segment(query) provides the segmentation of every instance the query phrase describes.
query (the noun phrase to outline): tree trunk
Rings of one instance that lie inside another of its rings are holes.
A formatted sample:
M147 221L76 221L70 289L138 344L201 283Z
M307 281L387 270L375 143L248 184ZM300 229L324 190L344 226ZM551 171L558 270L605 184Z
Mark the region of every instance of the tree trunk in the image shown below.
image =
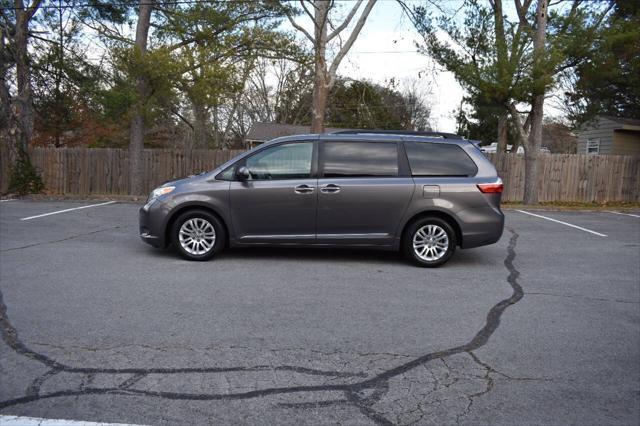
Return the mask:
M145 123L144 112L144 108L148 94L148 83L146 75L142 74L137 77L137 85L136 90L138 98L133 110L130 133L129 154L130 192L133 195L140 195L143 191L143 181L142 183L143 172L141 164L142 151L144 143ZM138 60L143 61L147 48L148 35L152 8L152 3L148 0L139 0L139 12L136 30L135 47L135 53Z
M329 6L329 2L323 1L317 1L315 5L315 66L314 85L312 107L311 133L320 133L324 132L325 109L326 109L329 86L327 75L326 50Z
M377 0L369 0L347 40L340 43L340 48L328 69L326 61L326 46L333 38L338 37L343 30L348 27L363 1L357 0L343 22L339 25L332 25L332 33L328 33L329 10L335 5L333 1L325 0L313 0L314 14L312 20L314 24L314 37L294 20L291 14L287 13L288 18L293 27L300 31L313 43L315 56L315 70L312 106L311 133L320 133L324 131L325 110L329 91L335 82L338 67L358 36L370 12ZM311 16L310 10L306 8L305 3L301 1L306 13Z
M7 139L9 163L11 174L9 181L9 190L22 194L32 193L41 191L44 186L41 178L31 163L28 154L28 147L33 137L34 119L31 79L31 70L28 46L29 36L29 23L40 6L41 0L33 0L29 7L24 6L23 0L14 0L14 10L16 23L13 35L5 28L2 35L1 69L3 86L1 95L3 120L2 136ZM17 91L16 96L12 99L6 79L10 65L7 64L12 60L15 65L15 70ZM7 40L12 49L7 49Z
M209 148L209 145L211 138L208 127L207 112L205 106L193 100L191 101L194 115L193 127L194 135L194 146L197 148L204 149Z
M536 11L536 28L533 43L533 73L534 88L530 118L531 127L527 143L525 147L525 177L524 204L536 204L538 200L537 175L537 161L541 145L542 133L543 110L545 94L547 85L547 76L545 70L545 51L547 20L547 10L548 0L539 0Z
M29 22L32 14L25 10L21 0L16 0L15 5L16 9L15 46L16 79L17 81L17 95L13 101L13 109L19 129L20 134L15 141L17 148L26 153L29 144L33 135L34 118L30 69L29 64L28 50Z
M537 187L537 169L538 151L527 148L525 150L525 181L523 203L526 204L536 204L538 200Z
M508 111L504 110L500 115L498 121L498 138L497 142L498 144L496 152L500 154L507 152L508 132Z
M220 106L216 103L213 107L212 113L213 123L213 148L218 150L221 146L221 143L219 117L219 112Z
M0 166L0 170L13 170L17 159L16 144L12 135L12 131L15 127L11 109L11 100L9 90L5 80L6 76L6 68L2 63L2 79L0 89ZM0 182L0 192L5 191L8 187L8 182ZM10 176L1 176L4 178Z
M525 148L525 187L523 200L524 204L536 204L538 200L537 175L537 162L539 155L541 144L544 95L539 95L534 98L532 105L532 110L530 114L531 128Z
M0 162L5 162L5 167L12 168L16 158L15 151L16 148L10 130L13 126L13 120L11 104L11 97L6 79L8 68L7 63L1 64L0 87L0 141L4 146L4 158L0 158ZM0 42L2 45L2 60L8 60L4 44L4 36Z

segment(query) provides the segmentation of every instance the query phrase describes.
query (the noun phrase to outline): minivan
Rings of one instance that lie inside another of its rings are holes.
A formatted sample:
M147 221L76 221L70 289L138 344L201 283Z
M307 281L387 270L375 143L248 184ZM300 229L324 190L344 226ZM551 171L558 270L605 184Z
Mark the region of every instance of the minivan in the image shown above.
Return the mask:
M190 260L208 260L226 247L277 246L355 247L400 250L417 266L437 267L451 259L457 247L464 249L495 243L501 238L505 218L500 208L503 185L492 164L473 143L451 133L352 130L333 133L287 136L264 143L209 172L166 183L153 190L140 213L140 238L155 247L174 246L181 256Z

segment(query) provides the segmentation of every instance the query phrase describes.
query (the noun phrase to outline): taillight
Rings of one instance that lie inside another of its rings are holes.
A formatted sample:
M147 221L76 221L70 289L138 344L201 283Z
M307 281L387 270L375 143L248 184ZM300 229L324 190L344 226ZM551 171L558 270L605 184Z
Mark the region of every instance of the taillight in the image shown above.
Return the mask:
M478 189L483 193L502 193L503 191L503 184L501 180L497 181L499 182L482 184L477 184Z

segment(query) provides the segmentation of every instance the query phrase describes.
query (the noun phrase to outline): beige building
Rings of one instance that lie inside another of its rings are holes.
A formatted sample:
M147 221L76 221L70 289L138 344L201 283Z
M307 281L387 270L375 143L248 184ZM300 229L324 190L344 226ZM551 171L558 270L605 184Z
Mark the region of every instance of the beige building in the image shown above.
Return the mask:
M599 116L591 122L585 124L576 130L577 138L577 154L606 154L629 155L640 155L640 119L630 119L618 118L607 116Z

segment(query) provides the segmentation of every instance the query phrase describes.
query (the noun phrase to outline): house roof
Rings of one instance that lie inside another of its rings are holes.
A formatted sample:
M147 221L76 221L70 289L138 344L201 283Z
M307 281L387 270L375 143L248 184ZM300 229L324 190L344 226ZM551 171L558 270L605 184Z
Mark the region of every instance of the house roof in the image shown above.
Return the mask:
M262 142L284 136L288 136L302 134L310 134L310 126L306 126L286 124L261 122L254 122L245 139L251 141L260 141ZM327 127L324 132L329 133L342 130L347 130L349 129Z
M580 125L576 130L578 134L596 129L605 128L611 129L614 132L640 132L640 119L634 118L626 118L604 115L598 115L591 120ZM611 124L606 125L607 122Z
M611 116L602 116L602 117L615 122L623 125L640 126L640 119L632 118L623 118Z

